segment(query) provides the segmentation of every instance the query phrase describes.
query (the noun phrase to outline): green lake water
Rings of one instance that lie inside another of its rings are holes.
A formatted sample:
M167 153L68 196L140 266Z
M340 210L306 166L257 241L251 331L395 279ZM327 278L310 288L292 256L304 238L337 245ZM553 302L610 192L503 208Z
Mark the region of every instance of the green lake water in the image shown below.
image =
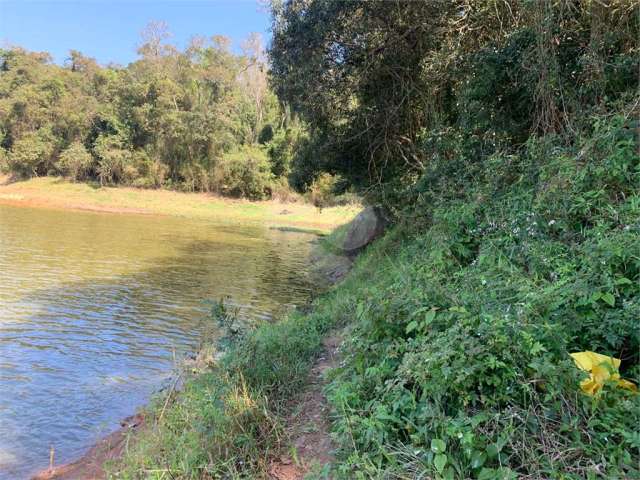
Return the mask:
M168 382L176 360L195 349L203 333L215 328L208 317L208 301L226 297L251 319L268 320L308 300L311 291L305 273L313 235L277 231L258 225L219 224L173 217L124 215L21 208L0 205L0 480L21 479L48 465L49 448L54 445L57 464L71 460L85 452L98 438L116 429L120 420L133 413Z

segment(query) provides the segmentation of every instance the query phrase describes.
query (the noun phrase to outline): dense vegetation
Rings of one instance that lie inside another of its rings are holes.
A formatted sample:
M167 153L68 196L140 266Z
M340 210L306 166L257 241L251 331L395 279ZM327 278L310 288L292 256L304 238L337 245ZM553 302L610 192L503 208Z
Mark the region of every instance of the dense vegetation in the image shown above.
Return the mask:
M589 350L622 359L620 374L638 384L640 380L640 183L638 74L640 65L638 5L625 0L443 0L368 2L331 0L277 1L273 4L272 84L280 99L305 120L309 131L286 147L292 158L291 180L305 186L325 174L336 174L388 209L396 226L359 258L349 278L315 301L310 314L295 313L276 325L264 325L242 336L211 373L192 381L159 426L161 432L128 458L125 476L164 469L176 477L258 476L281 440L280 419L289 399L299 390L326 331L344 326L343 364L333 372L328 388L338 449L333 475L339 478L640 478L640 396L606 381L593 397L579 387L586 374L577 368L569 353Z
M447 156L454 161L463 156L473 169L473 162L496 153L512 154L521 150L528 138L554 133L559 143L573 143L576 133L591 129L593 115L606 115L632 104L638 81L638 23L637 4L630 0L591 1L557 0L530 1L520 0L442 0L370 2L329 0L277 2L274 7L273 38L271 49L273 83L278 96L309 122L310 136L293 159L301 175L313 175L318 171L338 172L392 207L412 206L419 192L410 189L420 181L434 156ZM452 184L451 195L464 187ZM306 146L319 153L309 156Z
M568 353L589 350L622 359L621 373L637 382L640 377L640 190L638 73L640 64L638 3L628 1L488 1L355 2L321 1L285 2L275 8L272 56L277 93L310 123L310 142L325 153L308 171L329 170L365 188L370 199L387 205L398 224L351 275L362 280L339 288L352 294L340 316L351 319L344 364L329 387L341 453L337 471L346 477L409 478L423 475L448 478L639 478L640 400L610 383L593 398L579 389L580 373Z
M213 191L228 195L263 198L288 189L287 176L290 172L288 145L304 133L300 123L282 108L268 85L266 61L260 35L252 34L242 45L243 54L233 54L229 40L223 37L195 38L183 52L168 43L167 25L155 22L144 31L138 60L125 67L114 65L103 67L77 51L72 51L64 66L55 65L47 53L29 52L17 47L0 50L0 167L18 179L44 175L63 175L77 181L94 180L103 185L116 184L150 188L167 187L190 191Z

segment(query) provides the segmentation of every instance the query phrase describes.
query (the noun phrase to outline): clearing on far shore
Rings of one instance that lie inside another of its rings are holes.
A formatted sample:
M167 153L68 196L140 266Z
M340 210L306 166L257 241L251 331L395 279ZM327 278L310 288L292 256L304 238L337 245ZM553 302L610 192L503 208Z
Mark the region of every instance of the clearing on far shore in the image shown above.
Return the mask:
M265 201L253 201L227 198L205 193L186 193L168 190L149 190L126 187L101 187L97 184L75 183L57 177L41 177L19 182L11 182L8 177L0 175L0 204L115 213L129 213L159 215L170 215L224 221L229 220L263 224L274 227L292 228L325 233L340 225L350 221L362 207L358 205L351 205L326 208L321 211L314 206L301 201L296 203L283 203L275 200Z

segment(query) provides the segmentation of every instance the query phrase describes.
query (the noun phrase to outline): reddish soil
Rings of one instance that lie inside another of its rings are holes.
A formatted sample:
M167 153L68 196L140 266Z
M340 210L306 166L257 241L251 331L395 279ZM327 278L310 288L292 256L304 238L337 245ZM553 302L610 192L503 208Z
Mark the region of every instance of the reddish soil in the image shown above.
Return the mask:
M22 207L43 208L61 210L84 211L104 213L130 214L147 215L161 215L163 214L140 208L121 207L109 206L92 205L88 203L74 202L62 202L45 198L33 197L26 197L18 198L17 196L14 198L8 197L0 198L0 202L6 205Z
M144 424L144 417L139 414L127 418L121 422L121 428L101 440L95 445L81 458L75 462L51 468L41 472L34 476L31 480L100 480L106 478L106 473L104 469L106 462L120 458L126 447L129 434L134 431L139 430Z
M324 351L315 364L310 372L308 385L298 404L294 406L293 412L287 421L288 425L288 434L295 452L295 458L283 457L275 461L271 465L269 472L273 480L301 480L311 471L329 464L333 461L333 452L334 447L330 435L329 408L323 390L325 383L325 372L336 366L338 359L338 348L341 341L340 337L333 335L324 340Z

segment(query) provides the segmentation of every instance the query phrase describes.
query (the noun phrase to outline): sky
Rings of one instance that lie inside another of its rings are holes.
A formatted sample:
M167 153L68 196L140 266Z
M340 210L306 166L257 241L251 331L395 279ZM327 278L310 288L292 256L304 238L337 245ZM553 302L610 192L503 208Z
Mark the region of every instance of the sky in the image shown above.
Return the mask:
M224 35L231 38L236 49L242 40L252 32L262 33L266 42L269 37L270 18L266 8L254 0L32 0L0 0L0 48L17 45L32 51L49 51L56 63L64 63L70 49L75 49L105 65L111 62L124 65L136 59L136 49L140 39L140 33L150 21L165 21L173 35L170 42L181 48L187 45L190 38L195 35Z

